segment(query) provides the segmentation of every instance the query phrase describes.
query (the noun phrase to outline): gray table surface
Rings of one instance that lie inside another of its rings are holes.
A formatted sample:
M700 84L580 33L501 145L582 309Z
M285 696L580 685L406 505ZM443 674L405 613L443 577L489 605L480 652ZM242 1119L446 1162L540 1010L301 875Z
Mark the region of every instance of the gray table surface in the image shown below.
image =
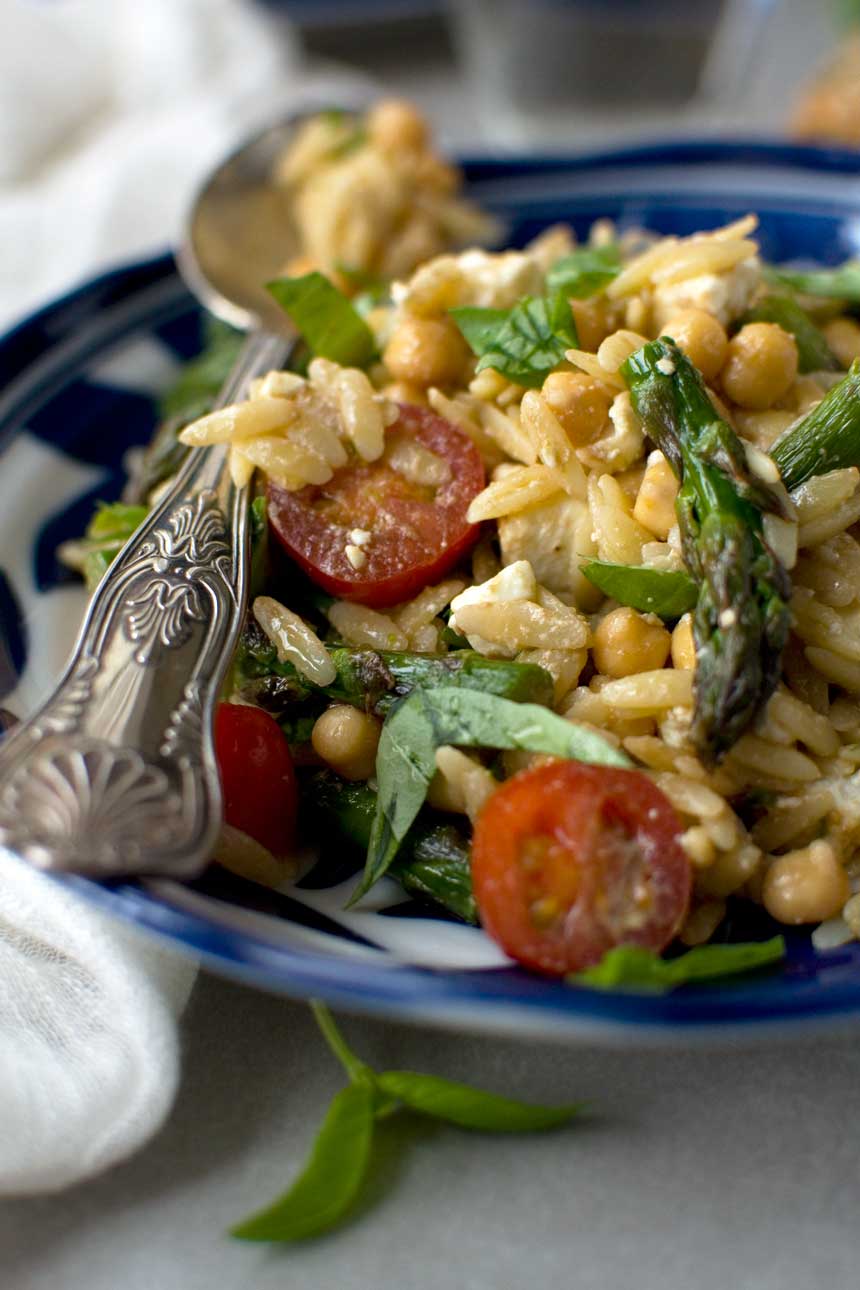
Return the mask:
M235 1290L275 1288L366 1290L531 1290L695 1287L699 1290L846 1290L857 1285L860 1199L860 1043L856 1034L756 1046L654 1051L561 1047L425 1031L353 1017L343 1020L346 1035L373 1065L428 1070L534 1100L591 1099L592 1113L566 1132L517 1138L480 1136L412 1122L385 1130L365 1212L336 1234L302 1246L275 1250L232 1242L223 1232L229 1224L273 1197L296 1172L341 1077L304 1006L202 975L183 1023L184 1081L168 1125L142 1153L104 1177L55 1197L10 1201L0 1205L0 1282L5 1290Z
M477 1136L413 1123L385 1130L366 1211L334 1236L301 1247L273 1250L231 1242L224 1228L276 1195L296 1173L341 1077L305 1007L202 975L183 1022L184 1076L179 1098L167 1126L143 1152L102 1178L57 1196L0 1202L0 1286L5 1290L278 1290L556 1290L652 1290L854 1290L860 1255L860 1039L857 1032L800 1042L671 1051L618 1050L470 1038L355 1018L344 1020L347 1034L371 1064L432 1071L538 1101L592 1100L592 1112L568 1132L514 1139ZM465 88L443 67L380 62L366 65L390 90L414 95L454 146L474 141L475 120ZM805 64L817 40L807 0L785 0L789 21L776 64L783 88L791 60ZM778 100L763 78L759 96L763 104Z

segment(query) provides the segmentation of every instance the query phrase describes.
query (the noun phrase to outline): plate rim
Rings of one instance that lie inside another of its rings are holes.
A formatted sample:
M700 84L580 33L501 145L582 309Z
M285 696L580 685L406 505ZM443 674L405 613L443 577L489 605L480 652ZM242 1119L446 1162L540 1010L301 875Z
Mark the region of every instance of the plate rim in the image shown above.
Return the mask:
M794 997L777 1003L754 991L715 987L717 1006L702 1015L699 991L685 1009L679 993L656 997L612 994L561 985L522 972L530 985L516 997L475 985L499 980L498 972L421 968L406 964L355 964L334 956L277 945L246 931L237 931L161 900L136 884L102 884L86 878L50 875L102 909L136 925L218 971L263 988L304 998L319 997L343 1008L395 1017L401 1021L567 1042L596 1040L619 1044L748 1041L782 1032L791 1036L860 1019L860 981L835 988L830 999ZM688 160L768 161L801 175L812 170L860 177L860 152L746 139L656 142L579 154L519 157L485 153L462 160L468 178L478 180L513 168L521 174L587 174L617 166L645 167ZM18 320L0 335L0 373L10 353L32 348L36 351L0 393L7 423L15 406L8 396L66 338L61 327L51 334L51 325L68 315L70 325L86 330L95 318L72 321L77 306L86 304L100 313L99 294L114 292L114 304L137 302L146 285L162 285L176 278L175 262L168 249L116 264L76 284ZM846 194L846 203L854 197L860 218L860 192ZM6 439L0 422L0 443Z

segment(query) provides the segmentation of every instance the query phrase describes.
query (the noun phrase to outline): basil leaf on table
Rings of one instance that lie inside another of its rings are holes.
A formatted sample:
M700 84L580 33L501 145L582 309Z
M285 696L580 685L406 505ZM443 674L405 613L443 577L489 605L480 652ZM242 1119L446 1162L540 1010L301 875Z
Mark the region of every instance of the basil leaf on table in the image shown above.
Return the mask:
M231 1234L240 1239L254 1241L297 1241L318 1235L334 1226L345 1215L357 1196L369 1162L374 1123L375 1091L366 1084L353 1083L344 1089L333 1099L304 1170L291 1188L271 1205L231 1229Z
M288 315L314 354L345 366L364 367L376 357L377 349L373 333L349 300L321 273L315 271L299 277L278 279L267 284L267 290Z
M695 607L698 597L698 584L684 571L665 571L596 560L591 560L579 566L585 577L602 591L622 604L644 613L650 612L667 619L678 618Z
M606 765L630 767L629 759L597 734L577 726L539 705L513 702L490 694L441 686L430 690L416 690L392 709L382 729L376 763L378 798L364 875L350 902L355 903L389 868L424 801L435 770L435 751L442 745L519 749Z
M409 1071L387 1071L376 1075L377 1082L382 1091L415 1111L476 1131L512 1133L545 1131L560 1127L570 1121L582 1108L582 1103L553 1107L535 1105L493 1094L456 1081Z
M407 1071L377 1073L350 1049L326 1005L314 1000L310 1006L330 1048L349 1076L351 1084L335 1096L304 1170L292 1187L270 1206L232 1228L231 1235L248 1241L294 1242L319 1235L340 1223L353 1206L368 1168L375 1122L406 1108L469 1130L489 1132L515 1132L548 1131L565 1125L582 1107L583 1103L552 1107L523 1103L436 1076Z
M731 944L715 944L699 946L673 959L664 959L652 951L637 946L619 946L607 952L597 965L566 977L570 984L588 986L599 989L629 991L635 993L663 993L690 982L706 982L751 971L781 961L785 956L785 942L781 935L765 941Z
M492 368L513 382L530 387L541 386L545 376L563 361L567 349L578 346L576 329L568 300L562 292L543 297L527 297L509 309L495 309L467 306L456 308L450 311L460 330L479 360L476 371Z
M848 261L834 268L805 271L766 266L764 273L766 280L792 289L803 294L830 298L843 299L852 304L860 304L860 261Z
M621 256L619 248L615 243L600 247L585 246L576 249L552 265L547 274L547 286L552 291L561 291L569 298L584 299L599 293L619 274L621 267Z

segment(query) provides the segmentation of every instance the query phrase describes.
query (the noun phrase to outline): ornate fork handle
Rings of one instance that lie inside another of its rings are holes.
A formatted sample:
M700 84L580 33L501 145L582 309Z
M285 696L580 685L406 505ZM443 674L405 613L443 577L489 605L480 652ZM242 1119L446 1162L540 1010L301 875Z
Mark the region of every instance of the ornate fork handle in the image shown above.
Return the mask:
M192 451L170 490L119 554L93 597L69 663L54 693L0 748L0 843L41 868L106 876L146 872L186 878L200 871L214 846L220 822L221 795L211 736L212 712L240 631L247 599L248 489L235 489L228 470L226 446ZM251 378L284 363L287 341L257 333L248 338L217 403L224 407L243 395Z

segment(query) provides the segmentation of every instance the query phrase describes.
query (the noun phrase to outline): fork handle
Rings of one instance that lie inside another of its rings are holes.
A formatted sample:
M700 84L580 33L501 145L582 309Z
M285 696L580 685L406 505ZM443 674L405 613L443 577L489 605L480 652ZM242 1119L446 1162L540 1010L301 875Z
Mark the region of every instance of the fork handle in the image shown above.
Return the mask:
M249 489L236 489L229 472L227 445L192 450L169 490L118 555L94 593L75 646L58 686L38 711L9 735L0 748L0 843L42 869L109 877L141 873L188 877L202 870L214 846L221 819L221 796L212 738L212 714L243 623L247 597ZM251 379L283 364L290 346L284 338L256 332L248 336L215 405L224 407L244 396Z

